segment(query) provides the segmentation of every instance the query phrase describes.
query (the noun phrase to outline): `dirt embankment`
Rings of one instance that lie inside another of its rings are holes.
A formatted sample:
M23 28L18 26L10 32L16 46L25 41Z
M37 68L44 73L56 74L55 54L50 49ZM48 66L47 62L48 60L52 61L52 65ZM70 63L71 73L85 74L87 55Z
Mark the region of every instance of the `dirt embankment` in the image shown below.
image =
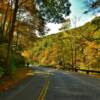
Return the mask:
M29 73L33 70L30 69L22 68L18 69L17 69L16 73L11 77L7 77L7 76L0 79L0 92L7 91L9 89L14 87L15 86L24 79L28 77L27 73Z

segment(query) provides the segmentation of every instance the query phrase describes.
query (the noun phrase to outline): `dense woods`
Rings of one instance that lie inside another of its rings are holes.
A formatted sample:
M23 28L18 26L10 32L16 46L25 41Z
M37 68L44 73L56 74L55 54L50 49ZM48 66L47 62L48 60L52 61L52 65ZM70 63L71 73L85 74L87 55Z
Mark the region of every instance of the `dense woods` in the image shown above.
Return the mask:
M47 22L51 22L60 23L64 21L64 16L66 16L70 14L70 7L71 5L69 1L67 0L59 0L59 2L55 0L51 1L53 0L44 1L46 0L0 0L0 76L5 75L11 75L15 72L17 67L24 66L27 61L25 59L22 55L22 51L29 48L33 45L31 44L37 39L36 34L43 35L45 32L46 27L45 26Z
M87 23L83 26L78 28L68 30L58 33L54 35L46 36L38 39L32 44L33 46L27 50L23 51L22 55L32 63L35 65L39 65L55 67L59 68L78 67L82 69L89 69L100 70L100 30L99 26L100 22L100 17L97 17L92 20L92 21Z
M52 0L47 0L49 1L43 0L1 0L0 3L0 76L5 75L12 75L16 70L18 68L25 66L25 63L29 62L35 65L51 66L59 68L65 68L69 67L76 68L76 67L90 69L99 69L100 67L100 17L96 17L90 22L81 27L73 29L68 30L66 30L70 28L70 19L65 19L65 17L69 15L71 13L70 9L71 3L67 0L58 0L60 1ZM47 31L47 29L46 25L48 22L59 23L64 23L60 30L62 30L63 31L55 35L47 36L42 37ZM96 15L99 11L100 2L97 0L98 1L85 2L85 3L87 7L86 12L84 9L84 14L90 13L92 12ZM41 37L42 38L37 37L37 34L41 36Z

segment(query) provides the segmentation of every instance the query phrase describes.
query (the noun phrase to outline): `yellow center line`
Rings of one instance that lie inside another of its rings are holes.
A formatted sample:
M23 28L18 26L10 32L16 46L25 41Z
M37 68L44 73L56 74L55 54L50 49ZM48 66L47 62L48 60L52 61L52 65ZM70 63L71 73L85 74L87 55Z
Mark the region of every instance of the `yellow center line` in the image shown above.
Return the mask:
M45 84L43 88L40 93L39 98L38 96L38 100L44 100L49 86L50 81L49 83L48 77L45 82Z
M48 89L49 85L50 82L48 80L48 82L43 95L41 100L44 100Z

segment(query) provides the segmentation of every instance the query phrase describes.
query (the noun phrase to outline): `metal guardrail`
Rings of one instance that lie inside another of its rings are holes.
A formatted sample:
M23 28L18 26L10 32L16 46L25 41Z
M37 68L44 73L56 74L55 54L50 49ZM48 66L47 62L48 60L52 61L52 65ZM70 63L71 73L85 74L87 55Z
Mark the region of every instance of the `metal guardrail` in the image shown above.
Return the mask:
M86 74L89 74L90 72L95 73L100 73L100 70L92 70L86 69L74 68L67 68L70 72L70 70L73 71L78 72L79 71L86 72Z
M90 70L82 69L78 69L79 71L83 71L87 73L88 75L90 72L95 73L100 73L100 71L96 70Z

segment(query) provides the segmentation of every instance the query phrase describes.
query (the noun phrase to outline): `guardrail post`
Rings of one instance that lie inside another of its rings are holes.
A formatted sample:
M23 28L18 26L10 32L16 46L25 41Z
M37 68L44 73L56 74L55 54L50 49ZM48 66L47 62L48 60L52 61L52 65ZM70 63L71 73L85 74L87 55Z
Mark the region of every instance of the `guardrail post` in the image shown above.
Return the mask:
M89 74L89 70L87 70L86 73Z

